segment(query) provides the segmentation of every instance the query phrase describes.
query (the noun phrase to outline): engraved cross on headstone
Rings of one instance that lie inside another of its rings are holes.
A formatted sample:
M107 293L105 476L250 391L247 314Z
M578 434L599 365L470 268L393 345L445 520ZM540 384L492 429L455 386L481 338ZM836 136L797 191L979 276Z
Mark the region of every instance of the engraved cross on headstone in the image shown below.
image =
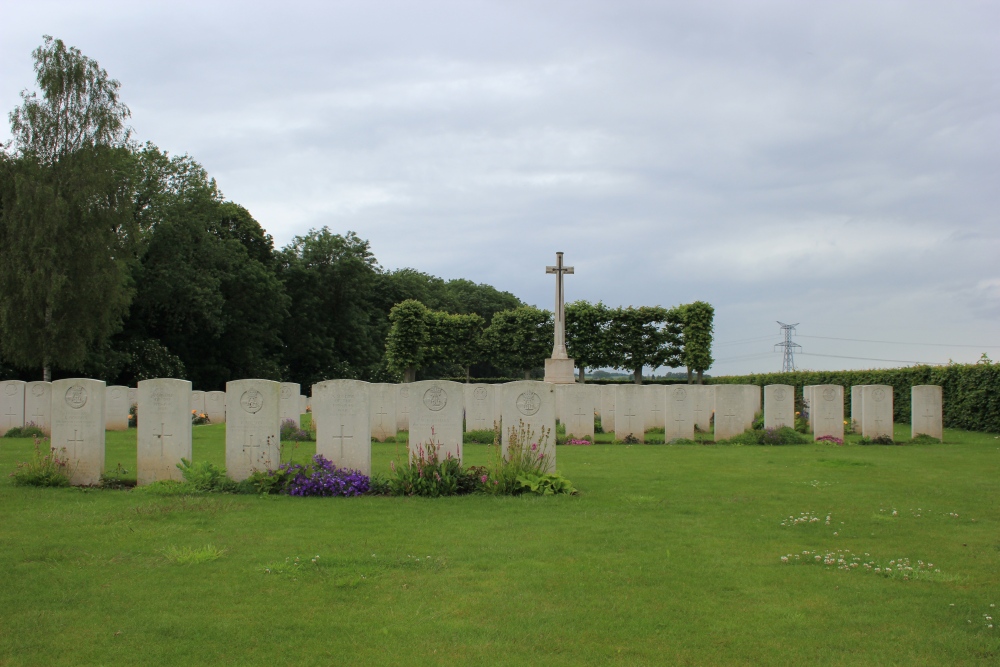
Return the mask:
M243 445L243 452L247 453L249 449L251 453L251 459L255 464L259 457L260 459L262 446L258 438L255 443L255 433L247 433ZM253 450L256 450L256 455L254 455Z
M84 442L84 439L78 434L78 430L74 429L73 433L73 437L68 439L68 442L73 445Z
M576 418L576 422L575 426L578 428L582 427L586 428L586 423L585 418L589 413L585 410L584 410L583 406L578 404L573 414Z
M925 422L925 429L931 431L935 425L936 421L935 416L932 411L930 405L924 405L924 413L922 416Z
M14 411L14 407L12 404L8 406L8 411L5 413L7 417L7 426L12 427L16 425L16 417L18 416L16 411Z
M378 422L379 426L383 431L388 430L388 426L385 417L389 414L385 408L384 396L382 396L376 415L378 415Z
M554 333L554 345L552 355L552 359L564 359L568 358L565 342L565 321L563 275L574 273L574 267L563 266L563 252L557 252L556 266L546 266L546 274L556 274L555 322Z
M632 406L628 406L624 414L625 417L628 418L628 422L627 430L631 432L632 430L632 418L639 416L634 410Z
M168 438L172 437L172 434L165 434L165 424L161 422L160 428L160 432L157 434L154 427L153 435L158 439L160 447L160 453L162 458L164 447L164 438Z
M336 446L339 446L340 454L340 458L336 463L343 461L345 440L353 440L353 434L345 434L345 426L342 422L340 425L340 430L339 434L334 434L332 438Z

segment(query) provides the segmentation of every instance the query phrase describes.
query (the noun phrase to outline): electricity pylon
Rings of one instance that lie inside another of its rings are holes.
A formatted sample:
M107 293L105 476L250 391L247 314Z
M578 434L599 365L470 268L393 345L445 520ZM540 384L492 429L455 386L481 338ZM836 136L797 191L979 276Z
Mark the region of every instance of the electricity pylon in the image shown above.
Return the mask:
M790 372L795 370L794 357L794 351L796 348L801 349L801 345L792 342L792 336L798 324L785 324L779 321L778 323L782 331L784 338L783 342L776 344L776 348L780 347L783 348L783 353L782 372Z

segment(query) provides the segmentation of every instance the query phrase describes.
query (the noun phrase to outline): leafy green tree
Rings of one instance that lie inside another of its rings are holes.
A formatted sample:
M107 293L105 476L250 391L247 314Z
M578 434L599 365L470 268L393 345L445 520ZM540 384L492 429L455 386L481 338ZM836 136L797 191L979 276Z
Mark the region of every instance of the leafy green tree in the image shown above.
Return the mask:
M115 350L126 350L143 340L157 341L180 360L187 376L199 389L223 388L226 381L242 377L281 378L280 362L282 324L286 321L289 300L275 272L271 240L244 208L222 200L215 183L198 163L186 156L170 157L149 144L135 157L143 174L138 211L147 239L146 249L135 272L136 296L124 329L115 344Z
M612 312L602 303L592 304L586 301L580 300L565 305L566 321L566 341L568 353L575 361L579 370L579 382L585 382L585 369L610 365L611 361L608 328Z
M635 384L642 384L642 369L647 366L655 369L665 365L675 367L681 365L680 324L664 307L636 307L618 308L613 311L609 322L610 366L623 370L632 370Z
M428 311L427 318L429 337L428 353L425 359L425 365L459 366L469 382L470 377L470 367L482 357L482 343L481 338L484 327L484 320L478 314L451 314L440 311Z
M530 379L531 370L542 366L551 353L554 330L553 313L530 306L523 306L517 308L496 313L483 334L484 349L493 357L496 365L503 368L516 369L523 371L525 379Z
M285 320L283 331L283 357L287 376L306 387L329 378L349 378L372 379L382 359L387 328L386 313L372 307L373 295L378 283L378 266L367 242L351 232L341 236L324 227L296 238L278 253L278 275L294 305L294 315Z
M714 308L706 302L699 301L679 307L680 313L679 318L682 322L683 332L683 362L688 371L688 382L691 383L692 372L697 372L697 384L703 384L703 374L714 362L711 352L714 332Z
M46 35L44 44L33 52L35 74L41 93L23 91L21 105L10 114L15 152L0 156L0 320L4 356L17 365L42 368L43 380L50 380L53 366L74 370L81 369L92 346L100 345L119 329L133 295L131 273L141 238L134 214L134 173L129 147L128 108L119 101L119 85L94 60Z
M389 315L391 326L386 343L386 364L389 369L403 375L405 382L414 382L417 369L424 365L430 342L428 327L427 308L419 301L411 299L402 302L393 307Z

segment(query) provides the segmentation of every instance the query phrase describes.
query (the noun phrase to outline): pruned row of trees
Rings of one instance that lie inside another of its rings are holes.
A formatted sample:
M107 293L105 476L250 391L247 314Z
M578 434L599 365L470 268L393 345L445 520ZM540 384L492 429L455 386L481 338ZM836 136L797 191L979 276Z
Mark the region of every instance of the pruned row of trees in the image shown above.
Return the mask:
M671 308L657 306L610 308L601 303L579 301L566 305L567 349L578 365L581 382L585 380L585 369L607 367L632 371L636 383L642 383L642 368L687 367L690 381L696 376L698 384L713 361L711 356L714 310L710 304L700 301ZM490 324L475 316L453 315L428 309L419 301L407 300L396 305L390 313L391 327L387 338L386 357L388 367L402 375L406 381L414 381L418 370L434 364L457 364L469 378L470 366L487 360L497 367L522 371L526 378L552 353L553 320L551 312L528 306L495 313Z

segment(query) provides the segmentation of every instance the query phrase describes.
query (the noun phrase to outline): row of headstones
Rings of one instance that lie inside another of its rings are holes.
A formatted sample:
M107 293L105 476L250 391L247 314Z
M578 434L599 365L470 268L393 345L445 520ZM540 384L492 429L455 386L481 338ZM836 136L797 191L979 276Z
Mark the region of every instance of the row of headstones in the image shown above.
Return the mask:
M8 430L30 424L37 426L45 435L50 435L52 385L48 382L26 382L14 380L0 382L0 436L5 435ZM137 405L138 389L125 386L112 385L105 387L105 399L104 426L106 430L128 430L130 407ZM207 417L210 423L226 423L226 392L193 390L191 394L190 411ZM293 419L297 426L301 426L300 415L307 411L308 397L300 395L299 385L294 383L281 383L281 419Z
M331 380L314 385L311 406L317 433L317 451L338 465L371 473L371 439L379 433L384 438L402 428L410 431L410 452L434 442L443 455L462 456L463 429L492 428L497 421L509 426L522 422L538 436L548 430L547 453L555 466L554 430L557 416L562 417L569 437L583 438L594 434L594 415L602 415L603 427L621 441L630 435L641 442L646 431L663 418L666 439L693 438L695 425L715 414L715 440L727 439L748 429L760 408L761 388L752 385L678 386L620 386L555 385L530 380L499 385L472 385L442 381L427 381L403 385L373 384L352 380ZM254 470L272 469L280 463L280 423L285 417L306 407L297 385L263 380L241 380L228 383L224 403L231 406L226 436L226 467L233 479L245 479ZM191 383L183 380L157 379L140 382L135 395L141 417L137 431L137 475L139 484L180 477L176 464L183 458L191 459ZM66 379L49 384L52 445L69 460L73 484L97 484L104 469L104 441L108 396L114 389L95 379ZM853 419L860 424L864 436L892 435L893 395L891 386L872 385L852 388ZM843 388L838 385L807 386L804 394L812 406L813 435L843 437ZM941 388L936 386L913 387L914 435L921 432L940 438ZM794 424L794 388L786 384L764 387L764 425L769 428ZM506 428L502 439L505 449L510 435Z
M405 398L401 412L406 418L411 452L424 451L433 444L439 455L461 458L466 385L453 382L425 381L402 386L388 385L382 387L355 380L332 380L314 385L311 406L317 432L317 452L338 465L370 474L372 422L384 424L390 411L378 408L388 394ZM153 379L140 382L135 395L140 417L137 429L137 481L140 485L162 480L182 478L177 464L192 457L191 382L175 379ZM103 381L88 379L64 379L48 384L52 447L66 460L73 485L98 484L105 467L106 412L110 390ZM290 402L281 382L250 379L227 383L225 397L228 404L225 460L228 473L235 481L247 478L255 470L275 469L280 463L280 425ZM517 382L502 386L503 410L506 424L522 422L538 436L547 431L550 435L544 446L552 469L555 465L555 403L553 385L540 382ZM306 407L296 393L296 407ZM507 448L510 438L505 434L502 445Z

